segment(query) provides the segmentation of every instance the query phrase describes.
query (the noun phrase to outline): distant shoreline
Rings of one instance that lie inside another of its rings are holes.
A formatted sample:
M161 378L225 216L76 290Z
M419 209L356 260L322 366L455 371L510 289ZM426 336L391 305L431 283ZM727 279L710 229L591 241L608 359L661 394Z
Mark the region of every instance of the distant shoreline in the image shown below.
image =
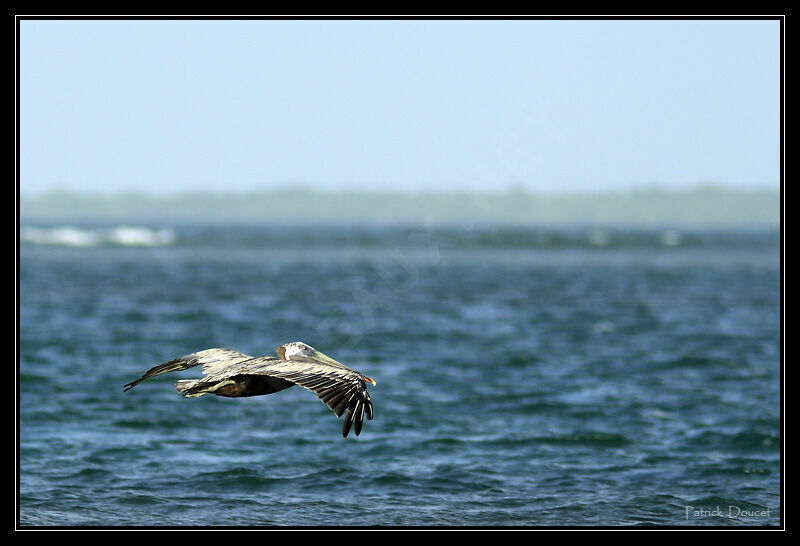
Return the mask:
M406 193L349 190L325 191L298 188L231 194L193 193L162 197L131 193L107 195L80 194L63 191L56 191L33 197L20 197L20 220L30 222L80 222L87 221L221 224L256 223L356 223L379 224L391 223L428 224L468 223L485 224L552 225L576 224L654 226L778 226L780 221L780 192L768 190L739 190L708 186L699 186L680 190L645 189L622 192L601 192L589 194L537 194L519 190L501 193L461 192L440 192Z

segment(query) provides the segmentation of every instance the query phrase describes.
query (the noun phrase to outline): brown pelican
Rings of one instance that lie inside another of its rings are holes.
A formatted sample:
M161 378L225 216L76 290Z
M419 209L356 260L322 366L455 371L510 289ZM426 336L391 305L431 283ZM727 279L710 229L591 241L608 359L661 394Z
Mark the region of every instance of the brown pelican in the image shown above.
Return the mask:
M312 391L339 417L347 411L342 431L343 437L347 436L353 424L356 437L360 434L365 412L369 420L373 419L373 406L365 383L376 384L374 380L351 369L302 342L294 342L276 347L278 357L266 356L255 357L230 349L214 348L190 354L151 368L140 378L124 386L125 392L148 379L168 372L184 370L202 364L205 377L199 379L181 380L176 383L176 390L188 398L211 394L228 397L244 397L270 394L297 385Z

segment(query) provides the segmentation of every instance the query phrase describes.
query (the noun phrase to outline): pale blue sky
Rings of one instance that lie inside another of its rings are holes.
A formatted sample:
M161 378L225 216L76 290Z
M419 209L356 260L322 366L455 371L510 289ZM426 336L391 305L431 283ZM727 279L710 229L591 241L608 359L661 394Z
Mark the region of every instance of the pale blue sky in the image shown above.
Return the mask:
M53 188L101 192L138 191L159 194L196 190L241 191L301 184L328 189L431 190L524 188L544 192L624 189L655 185L670 189L699 183L779 188L779 22L767 21L26 21L20 30L21 192L28 196Z

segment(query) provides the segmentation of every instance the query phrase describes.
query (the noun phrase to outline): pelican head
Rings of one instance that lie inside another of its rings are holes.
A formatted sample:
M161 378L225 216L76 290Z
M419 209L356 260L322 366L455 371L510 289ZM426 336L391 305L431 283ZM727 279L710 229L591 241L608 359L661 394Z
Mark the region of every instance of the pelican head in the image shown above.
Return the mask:
M276 348L276 352L282 360L301 360L305 358L313 358L320 353L310 346L302 342L294 342L282 345Z
M281 360L312 361L320 362L337 367L345 368L347 367L337 361L303 342L294 342L282 345L276 348L276 353ZM366 382L376 385L376 381L366 376L362 376Z

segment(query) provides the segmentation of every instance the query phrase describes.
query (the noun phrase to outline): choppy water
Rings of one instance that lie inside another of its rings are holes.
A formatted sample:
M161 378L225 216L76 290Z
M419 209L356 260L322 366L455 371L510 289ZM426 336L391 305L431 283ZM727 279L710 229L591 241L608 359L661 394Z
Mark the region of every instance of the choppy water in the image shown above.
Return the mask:
M475 228L305 228L154 226L119 232L119 226L75 228L65 236L61 226L26 226L20 250L19 521L22 525L511 525L777 525L780 521L780 318L779 237L776 231L714 231ZM173 389L174 380L196 376L195 370L161 376L123 395L122 386L153 365L199 349L220 346L255 354L272 354L277 344L301 339L379 381L370 389L376 413L358 438L341 439L341 422L308 391L296 388L265 397L182 399ZM730 505L749 514L728 518Z

